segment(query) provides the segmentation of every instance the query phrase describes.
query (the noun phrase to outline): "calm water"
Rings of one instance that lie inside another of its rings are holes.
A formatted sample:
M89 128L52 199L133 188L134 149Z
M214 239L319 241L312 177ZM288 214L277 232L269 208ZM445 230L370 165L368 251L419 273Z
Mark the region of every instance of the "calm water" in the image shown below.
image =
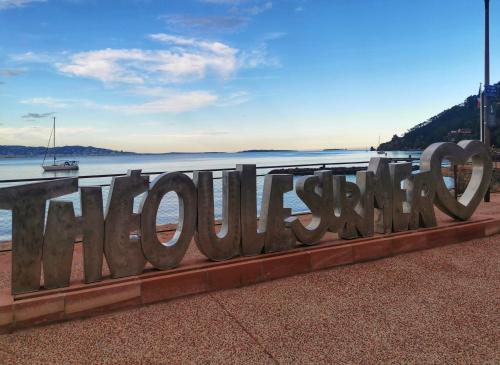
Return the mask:
M80 171L73 172L44 173L41 168L41 158L28 158L0 159L0 180L49 177L74 177L86 175L125 173L128 169L140 169L144 172L154 172L207 169L234 168L236 164L249 163L259 166L286 165L317 163L360 162L367 161L372 157L380 156L376 152L352 151L311 151L287 152L213 153L115 156L85 156L72 158L80 161ZM175 194L170 193L162 200L158 217L158 224L169 223L176 223L178 215L178 207ZM11 211L0 210L0 241L11 239ZM290 207L296 213L307 209L294 193L290 192L285 195L285 206ZM221 208L221 180L214 180L214 196L215 214L220 218ZM80 179L80 186L100 184L109 184L110 178L95 179ZM58 199L71 200L74 204L76 213L80 215L79 195L75 193ZM420 152L406 152L388 152L387 156L402 158L410 156L420 157ZM259 177L257 181L258 209L260 209L260 202L263 178ZM103 200L106 201L109 187L103 186ZM135 198L135 210L137 210L142 196ZM266 173L269 169L258 170L258 174ZM3 183L0 188L14 184ZM354 176L348 176L348 180L353 181ZM213 176L221 176L216 171Z

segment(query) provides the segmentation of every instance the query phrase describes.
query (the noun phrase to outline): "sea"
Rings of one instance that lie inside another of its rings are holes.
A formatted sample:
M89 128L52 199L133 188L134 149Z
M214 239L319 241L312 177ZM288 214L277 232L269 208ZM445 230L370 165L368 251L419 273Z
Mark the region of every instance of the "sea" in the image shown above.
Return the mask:
M71 160L79 160L80 167L79 171L59 172L43 172L41 165L42 159L38 157L28 158L0 158L0 188L21 184L28 182L1 182L6 180L50 178L55 177L79 177L95 175L122 174L133 169L139 169L147 173L202 170L213 170L233 168L238 164L254 164L258 167L257 174L263 175L272 170L274 166L316 164L335 164L342 163L338 166L366 166L371 157L416 158L420 157L421 151L395 151L387 152L386 156L380 155L375 152L363 150L325 150L321 151L281 151L222 153L191 153L145 154L98 156L72 156ZM162 200L157 217L157 224L177 223L179 208L175 193L168 193ZM12 218L11 211L5 210L0 210L0 241L11 241L12 227ZM220 171L214 171L214 208L216 218L220 218L222 209L222 183ZM103 203L106 204L111 178L107 177L79 178L79 186L101 185L103 192ZM291 208L293 213L306 212L307 208L292 190L285 194L284 203L285 207ZM81 214L78 192L56 199L72 201L77 215ZM257 209L260 210L263 181L263 176L257 176ZM138 212L144 194L134 198L134 212ZM355 175L347 175L347 181L355 181ZM188 171L186 175L193 176ZM156 176L152 175L151 180Z

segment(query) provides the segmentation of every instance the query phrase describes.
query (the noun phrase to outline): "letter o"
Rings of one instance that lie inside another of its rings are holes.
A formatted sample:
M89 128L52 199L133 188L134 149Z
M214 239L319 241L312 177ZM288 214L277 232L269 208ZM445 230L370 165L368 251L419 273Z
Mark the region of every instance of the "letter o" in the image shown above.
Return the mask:
M155 178L147 195L142 199L141 206L141 244L144 255L153 266L159 269L167 269L175 267L180 263L193 237L195 231L197 211L196 194L196 189L192 180L187 176L178 172L165 173ZM179 199L179 220L176 231L172 239L164 243L159 240L156 231L156 220L159 206L162 199L168 192L175 192Z

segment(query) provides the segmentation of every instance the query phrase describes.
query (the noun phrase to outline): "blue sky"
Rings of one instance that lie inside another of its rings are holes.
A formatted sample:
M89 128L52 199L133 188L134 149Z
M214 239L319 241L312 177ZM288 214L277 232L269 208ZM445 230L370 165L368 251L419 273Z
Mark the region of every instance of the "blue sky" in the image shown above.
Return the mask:
M50 131L52 114L58 118L58 144L78 144L144 152L189 151L232 151L254 148L292 149L366 148L405 130L476 93L483 76L483 0L168 0L0 0L0 144L45 145ZM500 1L491 0L492 81L500 80Z

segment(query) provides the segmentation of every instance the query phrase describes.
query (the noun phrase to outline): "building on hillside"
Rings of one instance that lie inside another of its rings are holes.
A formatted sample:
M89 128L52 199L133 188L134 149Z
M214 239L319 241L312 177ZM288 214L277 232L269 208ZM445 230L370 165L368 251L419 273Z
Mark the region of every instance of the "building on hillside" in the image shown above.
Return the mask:
M468 128L460 128L456 130L451 130L447 135L447 139L452 142L457 142L461 140L469 138L472 134L472 130Z

